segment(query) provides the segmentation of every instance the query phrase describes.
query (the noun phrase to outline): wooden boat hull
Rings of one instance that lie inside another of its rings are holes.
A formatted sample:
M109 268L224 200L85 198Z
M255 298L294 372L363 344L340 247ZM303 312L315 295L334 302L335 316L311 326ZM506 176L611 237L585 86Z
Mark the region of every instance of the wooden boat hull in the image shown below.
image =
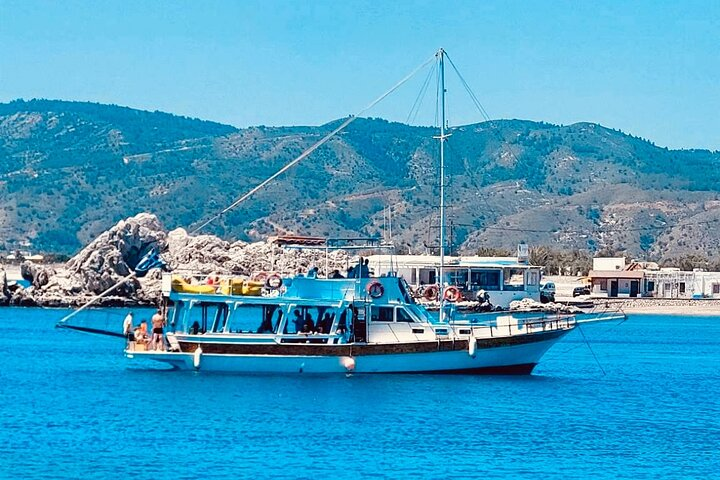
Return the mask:
M472 355L468 340L442 340L434 342L418 342L411 344L323 345L305 344L258 344L196 343L183 342L181 352L126 352L126 356L134 361L152 360L166 363L178 369L248 374L289 373L456 373L479 374L529 374L547 350L566 333L569 329L529 335L488 339L479 339Z

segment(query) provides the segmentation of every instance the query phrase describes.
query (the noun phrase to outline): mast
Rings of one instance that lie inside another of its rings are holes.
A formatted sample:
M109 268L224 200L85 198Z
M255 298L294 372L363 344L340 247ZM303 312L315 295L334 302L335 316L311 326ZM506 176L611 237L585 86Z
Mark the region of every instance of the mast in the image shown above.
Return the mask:
M439 288L440 300L440 306L439 321L444 322L444 306L445 302L444 295L445 239L445 185L444 158L445 126L446 121L445 116L445 91L444 58L444 49L440 48L437 54L439 59L441 106L440 143L440 239L439 237L440 249Z

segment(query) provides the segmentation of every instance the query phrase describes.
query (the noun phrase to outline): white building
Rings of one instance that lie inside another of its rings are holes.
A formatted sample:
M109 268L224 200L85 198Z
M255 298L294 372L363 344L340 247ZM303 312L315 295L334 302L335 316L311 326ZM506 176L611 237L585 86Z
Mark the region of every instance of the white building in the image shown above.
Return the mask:
M496 306L508 307L511 301L530 298L540 302L540 289L541 267L530 265L521 258L512 257L445 256L445 278L442 284L455 286L465 293L467 298L474 298L472 293L482 290L489 294L491 303ZM402 277L413 287L438 284L440 257L432 255L374 255L368 257L370 270L377 276L386 275L390 272L396 272L398 277Z

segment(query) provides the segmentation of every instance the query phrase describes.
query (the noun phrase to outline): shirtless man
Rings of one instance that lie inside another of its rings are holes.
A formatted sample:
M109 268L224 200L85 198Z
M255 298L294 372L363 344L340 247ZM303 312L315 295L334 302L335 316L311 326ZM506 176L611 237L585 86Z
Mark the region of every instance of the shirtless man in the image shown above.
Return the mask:
M158 309L151 319L152 325L152 338L150 346L150 349L155 350L160 350L164 351L165 347L163 335L163 329L165 325L165 320L162 314L161 310Z

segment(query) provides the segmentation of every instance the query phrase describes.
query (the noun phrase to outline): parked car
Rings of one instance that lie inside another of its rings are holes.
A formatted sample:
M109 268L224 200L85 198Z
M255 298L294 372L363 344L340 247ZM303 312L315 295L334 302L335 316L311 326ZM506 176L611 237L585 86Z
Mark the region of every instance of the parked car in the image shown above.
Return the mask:
M552 295L553 297L556 293L556 287L554 283L552 282L548 282L541 285L540 290L541 294L544 294L548 296Z
M556 288L554 282L548 282L541 285L540 290L540 299L541 303L555 302L555 296Z
M591 291L589 286L578 286L580 287L575 287L573 290L573 297L581 296L582 295L590 295Z

